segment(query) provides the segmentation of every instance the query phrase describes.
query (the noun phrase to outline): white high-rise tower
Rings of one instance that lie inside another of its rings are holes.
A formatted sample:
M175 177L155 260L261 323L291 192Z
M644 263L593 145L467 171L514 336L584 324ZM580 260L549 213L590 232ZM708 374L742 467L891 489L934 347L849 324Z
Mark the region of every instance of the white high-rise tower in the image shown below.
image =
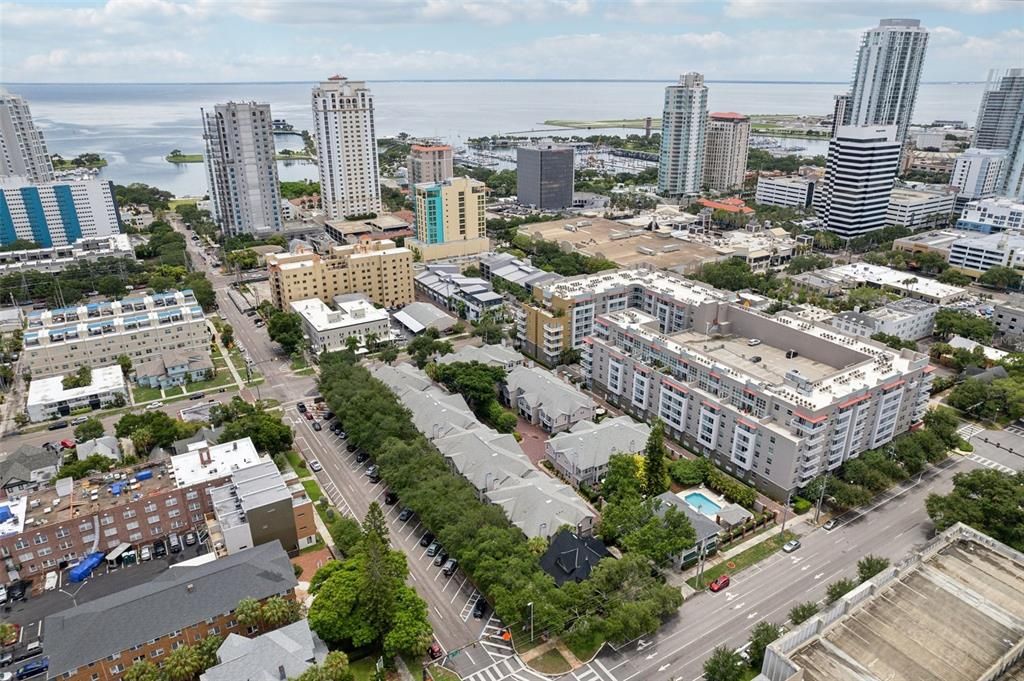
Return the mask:
M276 151L273 135L272 116L269 104L260 104L252 102L217 104L212 112L203 112L204 138L206 145L206 165L214 217L225 234L258 233L277 232L282 230L281 196L275 157Z
M55 179L53 168L42 133L35 127L28 104L24 98L0 90L0 176L16 176L23 177L34 183L50 182Z
M705 151L705 138L708 118L707 105L707 91L702 74L692 72L680 76L678 84L666 87L662 122L662 132L658 179L659 195L671 197L685 197L698 195L702 188Z
M889 200L898 169L901 145L897 138L897 126L840 126L829 144L826 173L815 194L815 207L818 217L824 221L826 229L844 237L855 237L884 227Z
M897 125L897 141L903 143L912 117L928 40L928 31L915 19L883 19L876 28L870 29L863 35L857 58L850 94L843 113L845 125L863 126Z
M330 219L381 212L377 145L375 134L373 97L365 82L349 80L341 76L333 76L312 90L312 108L320 174L321 194L324 209Z

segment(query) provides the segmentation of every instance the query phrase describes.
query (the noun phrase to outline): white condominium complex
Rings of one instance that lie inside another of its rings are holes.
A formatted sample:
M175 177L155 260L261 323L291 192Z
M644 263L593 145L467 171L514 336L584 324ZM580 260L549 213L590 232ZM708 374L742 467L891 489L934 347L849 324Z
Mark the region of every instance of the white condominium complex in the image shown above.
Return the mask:
M863 35L856 62L849 98L844 109L843 125L864 126L896 126L896 140L902 144L912 117L928 40L928 31L915 19L882 19L878 27L869 30Z
M959 213L968 202L993 197L997 191L1002 169L1006 159L1006 151L1001 149L991 149L971 148L956 158L949 184L959 190L956 199L956 208Z
M750 130L750 121L748 117L734 112L717 112L709 114L707 127L703 174L703 184L713 190L726 192L742 187L747 164Z
M0 245L7 245L17 240L34 242L40 247L68 246L83 238L104 237L120 233L120 222L111 182L97 179L53 182L35 184L20 176L0 177Z
M116 364L119 356L126 355L135 363L171 352L182 353L198 352L208 356L210 339L204 314L191 289L135 296L112 302L95 303L30 313L24 337L24 359L33 378L64 374L83 366L98 367Z
M884 227L891 193L898 168L901 145L896 136L896 125L882 126L840 126L830 143L825 177L815 191L815 209L827 229L843 237L855 237Z
M707 106L707 91L702 74L692 72L680 76L678 84L667 87L665 91L658 179L658 193L663 196L674 197L698 196L703 186L703 168L705 152L705 138L708 119Z
M453 152L451 145L425 145L413 144L410 148L410 153L407 159L407 177L410 188L420 183L438 183L450 179L454 176Z
M350 80L341 76L333 76L312 89L312 101L314 135L316 140L323 207L329 220L381 212L377 145L374 126L374 106L372 94L364 82Z
M788 206L800 209L805 209L812 205L816 182L812 177L795 176L769 177L763 176L758 178L756 187L755 200L757 204L768 205Z
M282 230L281 199L270 105L253 102L230 102L216 105L212 111L203 111L204 138L206 146L206 167L214 217L225 234L249 234L275 232Z
M34 183L50 182L55 179L52 163L42 133L34 126L28 103L22 97L0 90L0 176L21 176Z
M972 146L981 149L990 149L1005 150L1018 143L1022 130L1021 126L1024 113L1024 68L1015 68L1000 72L991 72L980 105Z
M644 421L661 420L670 436L712 459L725 470L780 499L868 449L879 447L921 422L927 408L932 377L927 355L849 338L828 327L786 316L771 317L737 304L735 294L711 289L668 272L625 271L565 280L551 288L572 289L581 301L613 282L602 281L607 275L623 280L617 304L594 314L591 333L582 340L584 376L593 390L607 400Z

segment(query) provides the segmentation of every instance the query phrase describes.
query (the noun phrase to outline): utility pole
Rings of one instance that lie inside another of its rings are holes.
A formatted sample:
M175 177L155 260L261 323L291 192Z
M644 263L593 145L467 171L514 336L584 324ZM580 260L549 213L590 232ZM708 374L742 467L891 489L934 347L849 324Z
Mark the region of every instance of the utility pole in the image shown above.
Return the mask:
M821 489L817 503L814 520L814 524L818 523L821 508L830 472L831 471L827 470L822 482Z
M787 519L789 506L791 501L792 491L787 494L787 498L785 503L784 510L783 518L780 531L780 536L784 536L785 526Z

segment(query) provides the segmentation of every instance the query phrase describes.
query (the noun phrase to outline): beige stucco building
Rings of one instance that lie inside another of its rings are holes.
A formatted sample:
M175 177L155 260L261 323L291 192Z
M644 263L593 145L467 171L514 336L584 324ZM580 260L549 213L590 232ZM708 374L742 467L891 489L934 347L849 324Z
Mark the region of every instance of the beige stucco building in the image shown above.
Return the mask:
M485 211L487 187L482 182L466 177L457 177L440 182L419 184L414 187L415 223L416 237L409 241L409 246L420 253L422 260L427 261L476 255L489 251L490 243L486 235L486 224Z
M403 306L413 301L413 254L409 249L398 247L390 240L382 240L335 246L322 255L309 251L268 255L267 259L273 302L280 309L287 309L292 301L318 298L328 304L338 294L363 293L374 303L388 307Z
M705 185L716 191L726 192L742 186L746 169L750 131L750 121L748 117L734 112L709 113L705 147L703 179Z

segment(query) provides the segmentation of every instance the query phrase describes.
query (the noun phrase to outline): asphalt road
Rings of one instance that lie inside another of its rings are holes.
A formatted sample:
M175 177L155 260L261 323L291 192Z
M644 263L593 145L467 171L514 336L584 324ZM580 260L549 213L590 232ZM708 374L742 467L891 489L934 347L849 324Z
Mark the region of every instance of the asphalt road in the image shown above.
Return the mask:
M974 451L967 457L980 466L1005 472L1012 472L1024 470L1024 425L1019 421L1000 430L983 430L975 424L965 424L958 432L974 446Z
M761 621L784 623L792 606L800 602L823 599L827 584L839 578L854 576L856 562L865 555L874 554L898 562L930 539L932 528L924 508L924 501L929 492L946 493L952 488L952 476L958 470L968 470L977 464L966 459L955 457L947 461L943 469L934 469L887 495L866 510L843 516L839 527L830 531L816 529L800 539L803 547L791 554L779 553L736 575L727 589L716 594L704 591L690 597L676 616L653 635L627 645L619 652L603 652L594 662L563 677L562 681L694 681L702 677L702 663L716 646L725 645L737 648L746 643L751 626Z

